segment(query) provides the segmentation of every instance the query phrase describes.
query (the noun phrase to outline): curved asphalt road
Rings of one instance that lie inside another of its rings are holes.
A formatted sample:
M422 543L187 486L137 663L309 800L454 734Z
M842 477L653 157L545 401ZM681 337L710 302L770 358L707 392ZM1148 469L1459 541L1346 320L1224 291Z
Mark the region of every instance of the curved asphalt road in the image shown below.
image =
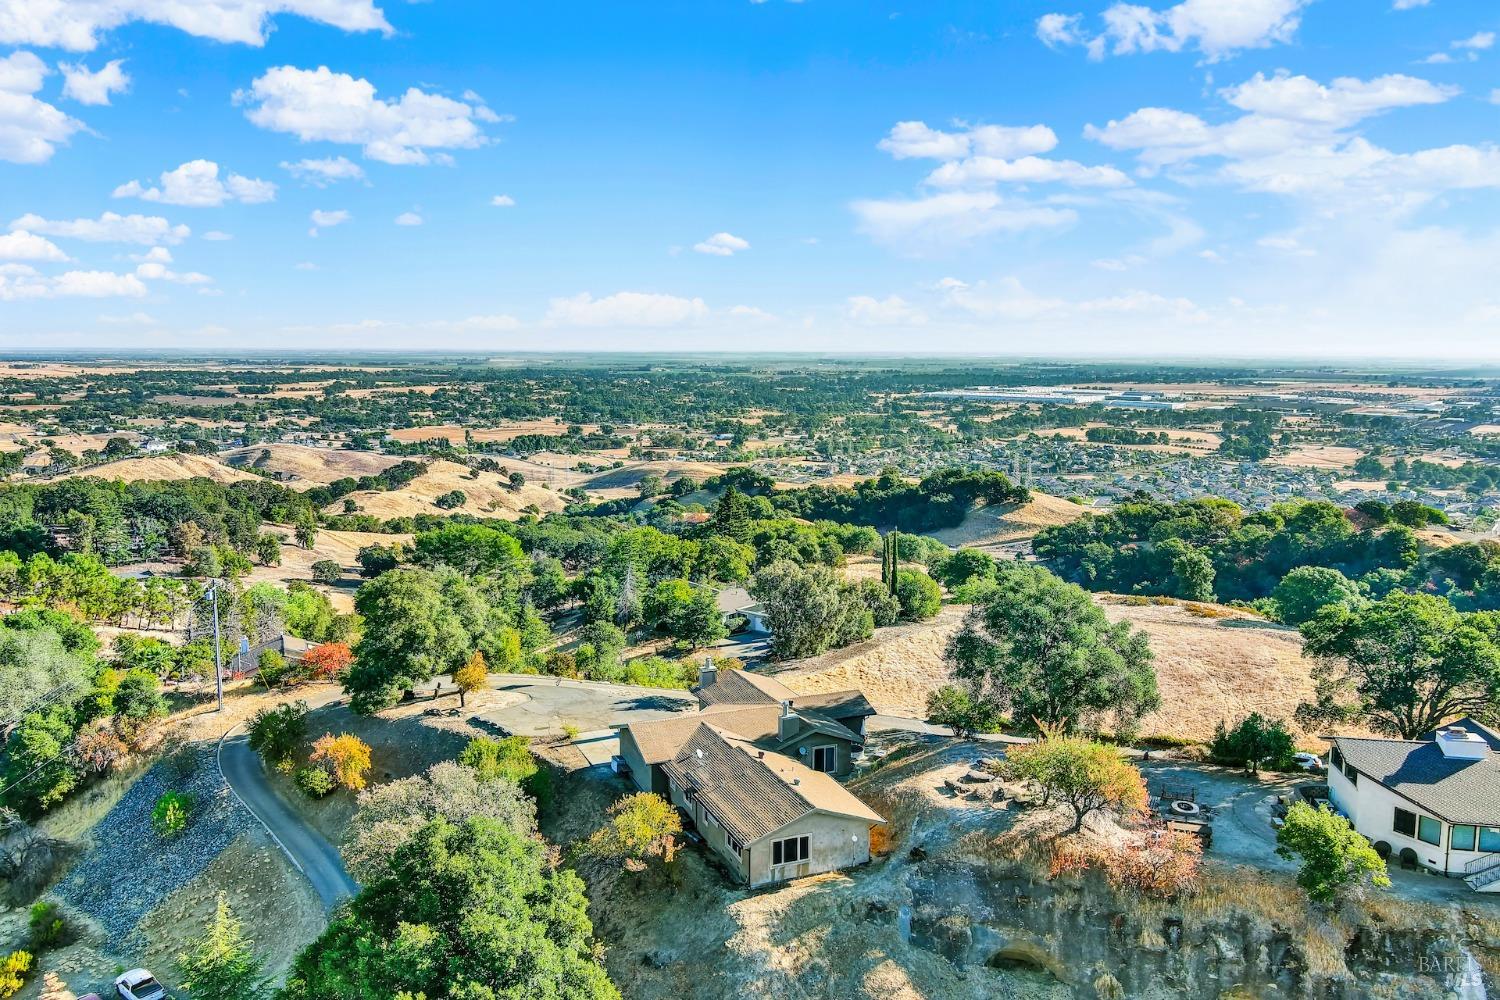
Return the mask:
M327 910L331 910L341 902L357 893L359 888L345 869L337 849L286 805L269 785L258 754L249 748L246 735L231 736L226 735L219 748L219 766L226 781L239 800L266 828L299 870L306 876Z

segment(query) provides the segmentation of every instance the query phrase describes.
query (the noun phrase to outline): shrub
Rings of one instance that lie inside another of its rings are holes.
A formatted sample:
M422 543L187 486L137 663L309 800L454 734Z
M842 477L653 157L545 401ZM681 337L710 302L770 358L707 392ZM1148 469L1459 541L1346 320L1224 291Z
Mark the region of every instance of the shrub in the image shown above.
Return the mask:
M1210 754L1220 762L1241 766L1248 772L1257 772L1261 766L1274 770L1288 770L1293 767L1296 748L1293 738L1281 720L1264 718L1258 713L1251 713L1232 730L1228 730L1222 721L1218 724L1210 746Z
M249 746L262 755L263 760L277 766L293 757L301 747L306 738L308 705L304 700L258 711L249 725Z
M371 748L355 735L344 733L336 737L326 733L314 742L310 762L314 764L321 763L338 785L357 792L366 786L366 777L371 765Z
M648 792L631 794L609 808L610 821L590 836L583 849L586 854L596 858L620 861L627 870L644 871L652 861L659 860L664 864L670 864L676 855L677 837L682 831L680 816L674 806L660 795Z
M285 657L279 652L273 649L263 649L258 656L258 678L269 690L280 686L283 682L289 680L291 669Z
M0 998L14 997L24 985L26 976L32 969L35 960L31 953L22 950L18 950L9 954L0 964Z
M1112 747L1080 738L1061 736L1056 730L1044 729L1042 738L1032 744L1010 748L1007 758L1017 776L1032 782L1041 788L1049 799L1059 801L1068 806L1073 814L1073 821L1066 834L1078 833L1089 814L1106 808L1135 813L1147 805L1146 791L1140 773Z
M540 765L530 750L530 743L525 737L513 736L498 740L482 737L473 738L458 758L458 763L473 770L481 781L507 780L517 784L540 804L546 804L551 792L551 772Z
M312 679L319 680L334 680L342 677L353 663L353 654L348 644L343 642L331 641L322 644L304 654L302 665Z
M152 811L152 823L158 834L164 837L174 837L181 834L187 828L193 803L191 795L175 791L166 791L159 797Z
M45 901L35 903L31 908L29 918L30 947L35 954L60 943L66 931L66 923L56 903Z
M465 706L467 694L484 688L488 674L488 667L482 652L477 650L471 654L466 663L455 672L453 679L459 690L461 707Z
M1314 902L1331 903L1343 896L1358 896L1369 886L1389 887L1391 883L1384 862L1369 841L1359 834L1348 821L1324 806L1315 808L1298 800L1289 809L1283 826L1277 833L1277 855L1290 860L1297 856L1302 862L1296 881Z
M327 771L320 767L304 767L297 769L294 779L299 789L314 799L320 799L331 793L335 787L335 780Z
M966 739L977 733L999 732L1003 720L1000 712L992 705L987 702L973 698L967 691L957 686L947 685L929 694L927 705L928 722L951 727L958 738Z

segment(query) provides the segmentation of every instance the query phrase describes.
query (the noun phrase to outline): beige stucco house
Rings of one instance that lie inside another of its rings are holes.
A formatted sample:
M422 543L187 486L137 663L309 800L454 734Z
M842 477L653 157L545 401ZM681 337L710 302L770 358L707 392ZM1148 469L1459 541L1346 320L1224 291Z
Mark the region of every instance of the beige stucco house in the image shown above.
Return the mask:
M754 887L860 864L870 859L870 828L885 821L828 774L811 770L794 759L759 748L706 721L699 721L697 729L665 768L671 801L687 814L710 849L717 853L737 879Z
M687 815L700 835L739 880L757 886L863 863L870 858L870 828L885 821L835 780L852 772L854 755L863 749L864 720L875 712L861 693L854 691L799 697L772 678L741 671L717 671L706 665L695 690L701 704L698 713L620 727L620 764L639 788L665 796Z

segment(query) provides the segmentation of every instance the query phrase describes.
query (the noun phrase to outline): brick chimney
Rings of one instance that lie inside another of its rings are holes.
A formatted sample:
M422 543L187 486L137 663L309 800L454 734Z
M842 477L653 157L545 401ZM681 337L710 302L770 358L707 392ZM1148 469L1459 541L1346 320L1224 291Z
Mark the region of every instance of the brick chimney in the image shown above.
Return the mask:
M800 728L800 719L792 711L792 702L784 699L781 703L781 712L778 722L778 738L783 742L793 737Z

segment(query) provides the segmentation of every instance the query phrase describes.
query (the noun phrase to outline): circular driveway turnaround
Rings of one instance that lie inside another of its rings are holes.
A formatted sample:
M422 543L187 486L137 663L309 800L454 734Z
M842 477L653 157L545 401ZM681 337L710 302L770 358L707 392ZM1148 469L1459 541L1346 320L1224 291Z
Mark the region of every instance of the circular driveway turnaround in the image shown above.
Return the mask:
M492 686L499 691L524 696L518 703L477 713L478 718L521 736L538 736L558 733L564 725L573 725L584 731L604 730L616 725L666 717L697 708L697 698L689 692L568 680L537 675L496 675Z
M344 867L338 850L285 804L269 785L259 755L249 747L245 734L230 737L226 735L219 749L219 766L226 781L241 803L258 819L311 884L328 911L357 893L359 888Z

